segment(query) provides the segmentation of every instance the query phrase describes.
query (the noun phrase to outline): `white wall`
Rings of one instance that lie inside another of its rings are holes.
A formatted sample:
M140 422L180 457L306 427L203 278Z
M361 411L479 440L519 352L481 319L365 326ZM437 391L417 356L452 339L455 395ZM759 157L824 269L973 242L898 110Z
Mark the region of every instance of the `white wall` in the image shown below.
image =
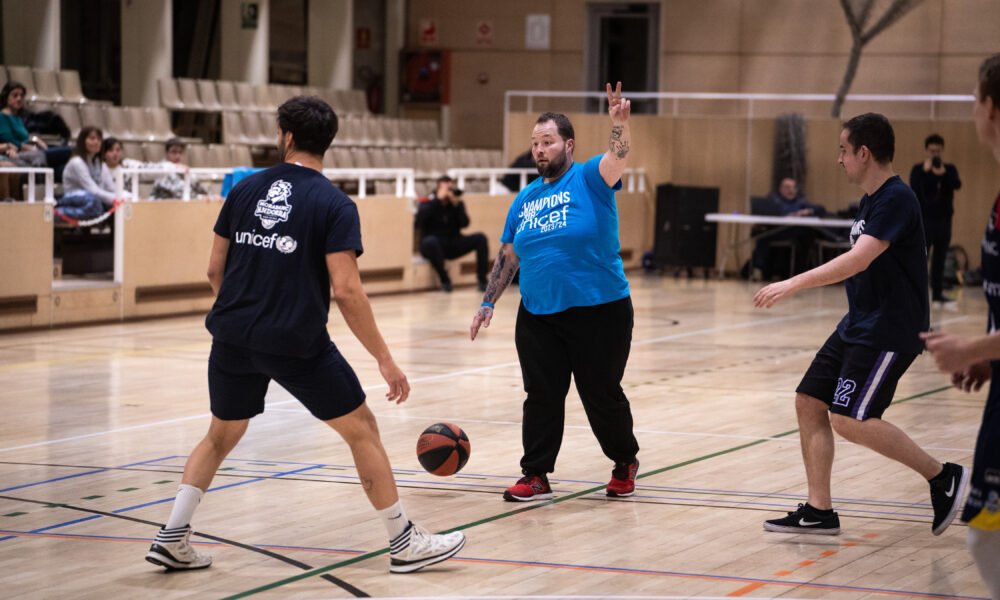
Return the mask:
M310 0L308 7L308 85L327 88L350 89L352 85L354 35L353 0Z
M41 69L59 69L61 61L60 30L60 0L2 0L4 61L9 65L26 66Z
M157 79L173 77L172 5L172 0L122 0L121 8L122 104L128 106L159 106Z
M269 61L269 0L252 0L258 3L258 24L256 29L242 29L241 3L246 0L222 0L220 32L221 42L221 64L220 75L222 80L245 81L256 84L267 84L269 79L268 73Z

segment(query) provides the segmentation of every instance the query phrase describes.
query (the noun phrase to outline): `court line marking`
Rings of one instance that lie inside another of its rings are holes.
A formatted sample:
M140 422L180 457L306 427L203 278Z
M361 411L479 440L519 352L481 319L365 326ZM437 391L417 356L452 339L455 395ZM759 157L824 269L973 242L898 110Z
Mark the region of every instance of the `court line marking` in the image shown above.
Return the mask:
M130 467L143 465L154 462L158 462L169 459L174 458L174 456L167 456L149 460L132 463L113 468L109 467L100 467L88 472L72 474L41 481L13 486L0 489L0 493L2 493L49 483L65 480L108 471L114 469L122 469Z
M191 534L213 540L217 544L226 545L246 550L272 558L301 569L312 569L310 565L264 548L196 531ZM104 516L155 526L163 524L128 516L124 516L68 504L57 505L70 510L93 513L92 517L80 520L90 520ZM337 577L327 574L321 578L334 584L356 597L370 597L368 594L349 583ZM26 532L26 536L72 538L75 534L41 534L34 532ZM124 541L116 539L112 536L93 536L88 535L79 537L105 541ZM43 501L3 496L4 499L40 504L50 504ZM15 534L2 539L9 539L22 536ZM147 543L151 542L148 538L141 541ZM125 539L132 541L138 538ZM193 544L204 544L197 541Z
M990 600L982 597L899 590L884 588L872 588L782 580L758 579L747 577L614 567L599 565L584 565L568 563L553 563L537 561L523 561L459 556L449 559L454 562L480 564L491 564L552 569L564 569L582 571L610 572L630 575L669 576L681 578L703 579L741 583L748 582L746 587L755 586L753 590L766 585L779 585L787 587L806 587L840 591L851 591L910 597L935 598L962 600ZM0 532L27 537L53 537L86 541L117 542L149 542L145 539L120 536L100 536L76 534L38 534L6 530ZM520 598L555 599L608 599L608 595L545 595L531 596L519 595L515 596L464 596L481 600L494 599L512 600ZM359 554L365 551L341 549L269 544L259 544L258 547L331 554ZM625 596L615 595L614 599L688 599L694 597L704 600L730 598L740 589L725 596ZM400 597L405 600L436 599L441 597L418 597ZM220 544L209 542L192 542L197 545L216 546ZM463 596L449 596L452 600Z
M91 438L114 433L118 433L205 418L211 414L206 412L188 416L84 434L51 440L3 448L0 448L0 452L4 452L39 447ZM806 314L756 320L735 325L710 328L633 342L633 347L714 332L721 332L752 327L769 326L776 323L794 320L810 319L833 312L826 310ZM446 373L415 378L410 380L410 385L448 379L464 375L488 372L494 370L519 366L519 361L510 362L469 369L463 369ZM265 410L275 407L299 402L293 398L267 405ZM364 387L365 392L386 389L384 382ZM0 371L5 370L0 365Z
M387 553L390 549L386 547L362 555L281 580L262 585L227 597L223 600L235 600L271 590L310 577L372 558ZM563 496L535 503L518 509L508 511L445 530L442 533L464 530L519 514L553 505L591 494L605 487L601 485ZM636 479L648 477L738 451L765 443L769 440L757 440L694 458L639 474ZM901 403L948 389L952 386L945 386L912 395L897 402ZM776 439L796 433L799 429L794 429L771 436Z

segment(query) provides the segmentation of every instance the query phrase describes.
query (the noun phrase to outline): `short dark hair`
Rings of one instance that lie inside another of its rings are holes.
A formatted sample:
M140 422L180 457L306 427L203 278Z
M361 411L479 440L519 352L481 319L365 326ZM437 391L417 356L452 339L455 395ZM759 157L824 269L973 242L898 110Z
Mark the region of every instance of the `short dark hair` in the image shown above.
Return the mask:
M78 156L86 160L87 156L86 140L92 133L96 132L102 139L102 145L103 143L103 133L100 128L93 126L84 126L81 129L77 137L74 148L72 152L73 156ZM100 152L93 158L96 160L100 154Z
M567 116L561 113L545 112L540 115L536 121L536 125L545 123L551 120L555 122L560 137L564 140L575 139L575 132L573 126Z
M26 87L21 83L17 81L8 81L0 91L0 108L5 108L7 105L9 96L14 90L19 89L26 94Z
M175 137L168 139L165 143L165 150L168 151L174 147L178 147L182 150L186 149L186 143L179 138Z
M925 149L933 144L944 146L945 144L944 139L940 134L934 133L928 136L925 140Z
M100 152L100 156L101 160L104 160L105 155L114 148L115 145L122 145L122 142L118 138L111 136L104 138L102 144Z
M283 103L277 110L277 123L281 133L291 133L295 149L314 155L322 156L330 146L338 131L339 125L337 115L327 102L320 98L312 96L296 96Z
M984 101L987 97L992 99L994 107L1000 109L1000 54L994 54L983 61L979 69L978 94L980 101ZM0 104L1 107L6 104Z
M888 119L883 115L876 113L866 113L852 118L843 123L843 128L848 131L848 141L856 153L863 145L868 148L876 162L883 164L890 163L894 157L895 138L893 129Z
M438 177L436 181L436 185L440 185L442 183L449 182L453 182L454 180L451 176L447 175L443 175Z

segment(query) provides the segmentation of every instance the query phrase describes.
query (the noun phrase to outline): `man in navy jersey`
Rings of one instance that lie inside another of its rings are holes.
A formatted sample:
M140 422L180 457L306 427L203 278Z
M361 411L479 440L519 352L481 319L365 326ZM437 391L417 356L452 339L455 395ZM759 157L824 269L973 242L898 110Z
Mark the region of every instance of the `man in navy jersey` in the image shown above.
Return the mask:
M326 329L332 288L337 305L352 332L376 360L388 388L387 399L401 404L409 395L409 385L382 338L360 280L357 257L363 252L357 206L322 175L322 158L337 132L337 117L326 102L312 97L295 97L282 104L277 113L279 164L242 180L229 195L218 217L207 277L218 297L205 322L213 338L208 371L212 418L209 431L187 460L180 488L168 520L153 543L145 559L170 570L200 569L211 565L211 557L195 550L189 543L192 515L219 467L246 431L250 419L264 411L267 388L272 379L296 397L313 415L337 431L350 446L362 486L390 535L390 572L411 572L454 556L466 542L461 532L435 536L409 522L401 505L387 455L381 443L374 415L365 403L365 395L355 373L332 342Z
M833 430L852 443L863 445L920 473L929 483L934 515L931 532L939 536L955 518L968 481L968 469L952 463L942 464L924 451L903 431L881 418L892 399L899 379L924 347L919 335L929 328L926 255L920 205L911 189L895 174L891 163L894 153L894 131L883 115L868 113L847 120L840 135L839 161L849 181L865 191L850 235L852 250L821 266L791 278L762 288L754 297L754 306L767 308L801 290L846 281L849 310L814 359L796 391L796 408L808 486L808 501L783 518L765 521L765 531L835 535L840 532L839 518L832 505L831 474L834 452Z
M504 492L505 501L518 502L550 499L553 495L546 475L553 471L563 437L566 395L573 377L592 429L605 455L615 463L605 494L614 498L634 495L639 446L634 435L630 405L621 385L630 350L634 319L629 286L621 260L615 192L620 186L630 147L630 101L622 98L620 81L614 90L606 85L611 126L608 151L583 163L574 163L575 134L570 120L563 114L542 113L532 131L532 151L540 177L520 191L512 203L501 239L502 245L481 304L470 326L471 339L491 321L494 305L520 268L521 301L515 328L515 342L527 396L523 406L522 440L524 452L520 464L524 477Z
M989 309L987 335L971 339L936 332L925 336L926 345L941 370L952 375L952 381L958 388L976 392L987 380L991 382L975 452L970 492L962 518L969 524L968 544L992 598L1000 598L1000 382L1000 336L996 333L1000 325L1000 194L998 194L990 214L982 244L983 286ZM980 68L973 111L976 129L980 141L991 149L996 161L1000 164L1000 53L984 60Z

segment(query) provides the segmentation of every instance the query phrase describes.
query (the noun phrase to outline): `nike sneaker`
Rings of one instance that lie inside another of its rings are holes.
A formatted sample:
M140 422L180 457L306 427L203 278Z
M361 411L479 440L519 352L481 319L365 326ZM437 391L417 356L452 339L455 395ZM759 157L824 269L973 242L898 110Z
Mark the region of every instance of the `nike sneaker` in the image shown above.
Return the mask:
M813 507L807 503L798 505L798 509L789 513L783 518L765 521L763 527L766 531L801 534L838 535L840 531L839 514L832 512L827 515L819 515Z
M932 533L936 536L940 535L949 527L963 503L970 477L969 469L963 466L952 463L945 463L941 473L930 481L930 492L934 515L932 526Z

